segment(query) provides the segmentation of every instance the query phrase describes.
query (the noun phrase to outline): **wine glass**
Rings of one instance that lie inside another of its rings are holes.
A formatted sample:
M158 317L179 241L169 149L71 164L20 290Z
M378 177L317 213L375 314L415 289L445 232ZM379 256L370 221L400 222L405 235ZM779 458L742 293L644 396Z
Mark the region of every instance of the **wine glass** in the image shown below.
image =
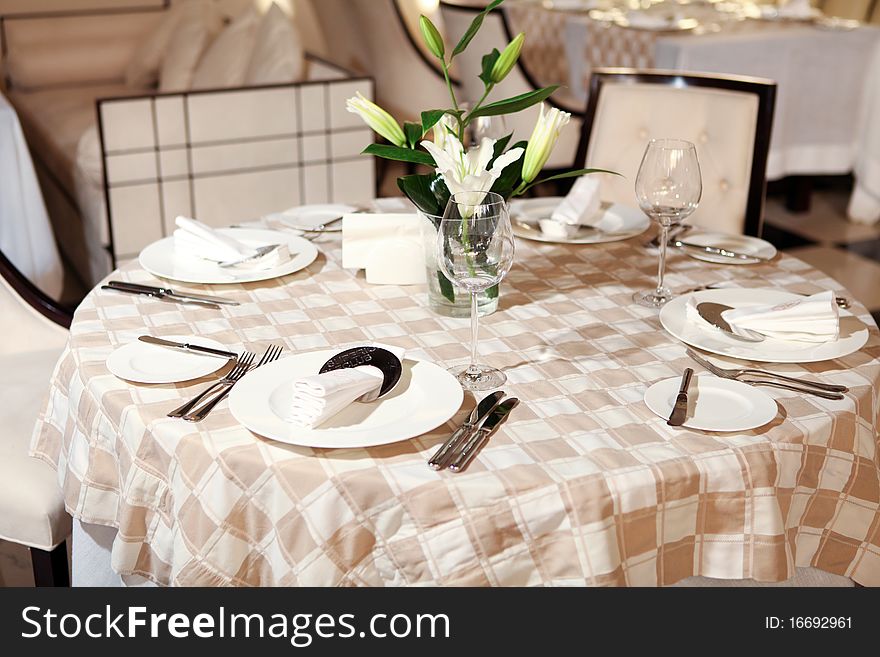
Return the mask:
M492 192L458 192L450 197L438 230L437 245L438 263L442 271L453 283L471 294L471 352L469 366L449 369L465 389L479 391L497 388L506 381L506 375L499 370L477 363L478 321L477 293L498 284L509 271L513 263L515 247L508 206L502 196Z
M670 227L679 224L697 208L702 192L701 174L694 144L685 140L673 139L653 139L648 144L637 175L635 190L641 209L660 225L660 255L656 290L636 293L633 298L640 305L655 308L661 307L673 297L672 293L664 284L668 236Z
M488 138L497 140L503 138L509 134L504 116L500 115L492 116L481 116L477 118L468 126L472 136L472 144L477 145L481 144L484 138Z

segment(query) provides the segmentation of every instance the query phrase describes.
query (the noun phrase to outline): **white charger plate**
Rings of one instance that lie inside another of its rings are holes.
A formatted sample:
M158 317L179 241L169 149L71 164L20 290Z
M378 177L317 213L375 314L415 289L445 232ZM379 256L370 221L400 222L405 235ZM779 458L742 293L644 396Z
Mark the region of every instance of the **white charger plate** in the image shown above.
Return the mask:
M308 266L314 261L318 253L317 247L310 241L298 236L279 231L264 229L250 229L226 228L218 231L253 247L286 242L291 255L290 259L276 267L258 270L238 270L221 268L215 263L199 258L187 253L182 254L175 251L173 235L148 245L139 255L139 263L145 270L158 277L187 283L208 284L232 284L267 280L291 274Z
M604 243L625 240L643 233L650 225L650 219L639 209L622 206L617 203L612 211L609 205L604 204L600 212L604 214L612 213L620 228L610 233L583 225L572 238L556 238L544 234L537 223L541 220L549 218L562 201L563 197L542 197L531 199L516 200L509 205L514 234L519 237L536 241L552 243L583 244Z
M722 432L734 432L750 430L765 425L776 417L779 409L772 397L752 386L741 382L720 378L707 373L693 377L688 392L688 412L683 427L692 429ZM681 381L681 376L658 381L646 390L644 400L649 409L660 417L668 419L673 409Z
M668 333L685 343L711 353L752 361L774 363L793 363L816 362L838 358L856 352L864 346L869 336L867 327L848 311L840 309L840 335L837 340L823 343L810 343L767 338L760 342L746 342L730 336L718 329L691 321L687 316L686 305L689 298L693 295L697 302L715 302L738 308L751 306L777 304L802 298L798 295L778 290L760 289L725 288L697 292L676 297L660 310L660 322Z
M387 396L370 403L354 403L315 429L303 429L283 419L285 405L292 401L293 382L302 377L317 374L324 363L342 350L332 349L293 355L257 369L245 376L232 390L229 400L230 411L238 422L256 434L288 444L319 448L357 448L388 444L422 435L449 420L461 407L464 392L457 380L444 369L430 362L404 359L401 380Z
M777 256L777 250L770 242L754 237L742 235L734 235L716 232L693 231L685 234L681 239L689 243L725 249L746 255L753 255L758 257L751 259L742 259L713 254L683 247L680 251L695 259L717 264L739 265L756 264Z
M290 227L296 229L303 227L313 228L346 214L357 212L360 208L345 204L310 204L291 208L278 213L267 214L265 219L272 221L277 221ZM322 230L322 232L340 232L342 228L341 221Z
M112 352L106 362L109 371L119 378L136 383L157 384L182 382L206 376L225 366L229 361L219 357L198 354L150 344L136 340L119 347ZM161 336L170 340L223 350L228 349L223 344L208 338L190 335Z

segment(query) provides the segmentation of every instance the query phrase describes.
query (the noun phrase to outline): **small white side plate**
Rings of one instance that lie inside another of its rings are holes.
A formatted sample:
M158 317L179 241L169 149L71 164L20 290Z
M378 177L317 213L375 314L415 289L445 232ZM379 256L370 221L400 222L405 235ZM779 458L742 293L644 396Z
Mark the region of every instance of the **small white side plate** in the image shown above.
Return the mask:
M688 393L688 407L687 418L683 426L692 429L722 432L739 432L761 427L774 419L778 412L777 404L769 395L747 384L703 373L693 378ZM680 376L657 382L647 389L644 400L649 409L660 417L667 419L672 412L681 381Z
M294 207L279 213L275 213L265 216L267 220L279 222L295 229L306 227L312 228L341 217L343 215L357 212L360 208L344 204L314 204ZM324 229L325 232L338 232L342 230L342 224L339 222Z
M703 246L721 248L746 255L753 255L758 257L751 259L742 259L702 252L696 249L682 248L682 252L693 258L711 263L735 265L756 264L776 256L777 250L771 243L755 237L714 232L693 231L687 233L682 239L687 242Z
M229 284L262 281L288 275L307 267L315 260L318 252L316 246L304 238L283 232L264 229L247 229L229 228L218 231L251 246L257 247L286 241L291 255L290 259L276 267L265 269L238 270L219 267L217 263L176 251L173 236L162 239L147 246L139 255L139 264L150 273L161 278L190 283L205 284Z
M370 403L354 403L316 428L304 429L286 421L284 404L292 402L292 383L301 377L316 374L326 361L341 350L333 349L293 355L257 369L245 376L232 390L229 400L230 411L237 421L256 434L288 444L319 448L356 448L387 444L419 436L446 422L459 410L463 399L463 391L457 380L443 368L430 362L404 359L401 381L387 396Z
M210 374L225 366L229 361L219 357L202 355L150 344L135 340L114 350L105 362L111 373L120 378L132 382L150 384L175 383L199 378ZM217 349L228 350L224 345L214 340L197 336L161 336L167 339L179 342L184 342Z
M538 223L542 219L548 219L563 200L562 197L541 197L542 198L516 200L510 204L511 219L514 234L519 237L541 242L576 244L590 244L611 242L625 240L643 233L650 226L650 220L641 210L617 204L612 205L603 204L600 214L613 214L606 223L616 226L615 230L607 232L583 225L571 238L559 238L547 235L542 232Z

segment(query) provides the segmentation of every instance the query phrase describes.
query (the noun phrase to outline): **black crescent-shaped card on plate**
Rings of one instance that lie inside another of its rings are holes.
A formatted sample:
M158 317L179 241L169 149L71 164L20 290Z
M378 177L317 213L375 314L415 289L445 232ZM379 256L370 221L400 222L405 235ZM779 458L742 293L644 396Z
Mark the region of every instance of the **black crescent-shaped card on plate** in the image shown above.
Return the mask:
M378 397L382 397L393 389L400 379L402 374L402 364L400 359L388 350L379 347L365 346L353 348L343 351L329 359L320 369L320 374L339 369L352 368L364 365L369 365L378 368L383 374L384 379Z

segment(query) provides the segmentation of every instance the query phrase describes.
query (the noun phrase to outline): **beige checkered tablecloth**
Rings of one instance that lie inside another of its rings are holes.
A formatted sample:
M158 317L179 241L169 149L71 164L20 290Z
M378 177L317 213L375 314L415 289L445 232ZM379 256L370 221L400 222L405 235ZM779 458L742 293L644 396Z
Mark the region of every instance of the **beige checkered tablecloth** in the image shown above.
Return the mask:
M91 293L76 313L68 346L54 371L47 403L36 428L32 452L56 467L69 512L82 521L118 527L111 564L120 573L138 573L165 585L664 585L692 575L772 581L788 578L797 566L812 566L880 586L880 486L877 444L880 335L862 306L855 310L871 328L870 342L859 352L834 361L778 368L850 386L845 401L829 401L766 388L779 401L779 415L770 425L742 434L717 434L670 428L643 405L645 387L691 366L682 346L662 331L655 312L632 305L631 293L651 284L657 260L635 240L596 246L571 247L518 242L517 262L503 288L500 310L482 322L481 358L508 371L508 391L524 401L465 473L433 472L424 462L449 433L451 424L414 439L369 449L317 450L288 446L257 437L235 423L224 403L200 426L164 416L205 384L133 386L110 375L104 361L113 349L143 333L208 335L234 349L279 343L296 352L379 340L405 347L411 354L445 364L467 361L469 322L432 315L421 287L367 286L361 275L341 269L338 241L321 242L323 253L309 269L279 280L211 289L238 299L242 305L217 311L101 291ZM806 292L838 287L821 273L793 258L755 267L718 267L676 255L670 259L670 282L675 289L734 278L746 285ZM139 282L156 282L134 264L113 276Z

